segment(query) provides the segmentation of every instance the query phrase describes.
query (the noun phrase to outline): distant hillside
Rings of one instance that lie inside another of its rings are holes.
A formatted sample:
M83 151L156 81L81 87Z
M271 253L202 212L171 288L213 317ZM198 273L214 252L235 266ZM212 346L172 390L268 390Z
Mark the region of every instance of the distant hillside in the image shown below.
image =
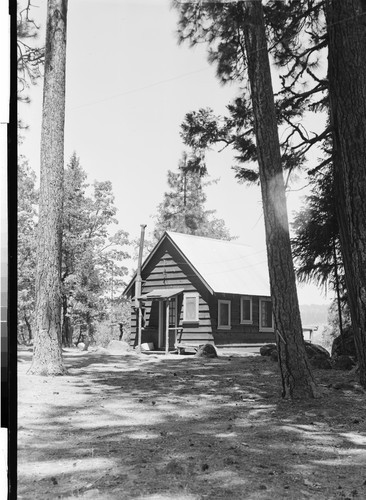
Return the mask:
M308 305L300 305L300 310L302 322L303 326L317 325L326 324L327 322L329 305L322 305L314 304Z

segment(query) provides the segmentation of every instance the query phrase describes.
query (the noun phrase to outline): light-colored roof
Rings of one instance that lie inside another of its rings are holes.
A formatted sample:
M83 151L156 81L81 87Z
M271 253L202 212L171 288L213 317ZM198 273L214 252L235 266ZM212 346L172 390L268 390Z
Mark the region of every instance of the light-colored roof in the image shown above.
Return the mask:
M270 296L270 289L266 254L264 250L259 252L251 247L233 242L172 232L168 231L167 234L214 292L248 295Z

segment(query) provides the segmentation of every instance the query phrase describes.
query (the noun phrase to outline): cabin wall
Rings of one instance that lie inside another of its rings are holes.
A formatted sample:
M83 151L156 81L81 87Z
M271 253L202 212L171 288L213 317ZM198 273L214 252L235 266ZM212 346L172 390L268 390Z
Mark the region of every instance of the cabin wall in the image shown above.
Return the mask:
M259 328L259 299L263 297L255 296L251 296L252 302L252 324L241 324L241 295L233 294L216 294L214 302L212 301L210 310L212 321L213 334L216 345L237 344L247 343L249 344L275 342L274 332L261 332ZM220 329L218 326L218 300L229 300L231 304L231 325L230 329Z
M142 295L158 288L182 288L187 292L197 292L199 296L199 321L195 323L183 323L183 296L179 295L177 311L179 327L183 327L179 338L181 342L192 344L214 343L211 324L209 303L210 295L187 263L182 260L180 255L169 242L165 242L143 271L142 276ZM154 346L158 346L158 334L159 306L158 301L149 301L144 303L144 317L142 335L142 342L153 342ZM130 339L131 345L137 345L137 316L133 308L131 316L131 335ZM135 287L133 286L130 297L134 297ZM174 345L172 340L170 346Z
M169 241L164 241L142 272L142 295L158 288L172 288L181 287L187 292L197 292L199 296L199 322L188 324L183 324L183 296L179 295L178 308L178 325L183 328L179 341L191 344L197 344L210 343L218 345L275 342L274 332L259 332L259 297L252 296L252 324L240 324L240 295L232 294L211 294L202 284L201 280L195 275L190 267ZM150 301L144 303L144 317L142 335L142 343L153 342L155 347L158 346L159 301ZM231 329L218 329L218 299L231 300ZM137 345L137 317L133 308L131 316L131 346ZM133 299L135 288L133 284L129 297ZM169 342L172 349L173 342Z

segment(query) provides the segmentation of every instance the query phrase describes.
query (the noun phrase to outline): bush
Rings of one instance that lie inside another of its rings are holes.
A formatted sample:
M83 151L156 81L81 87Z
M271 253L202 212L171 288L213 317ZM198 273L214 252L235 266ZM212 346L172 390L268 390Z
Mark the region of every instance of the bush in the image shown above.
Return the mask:
M119 329L119 325L115 324L111 325L110 321L105 321L97 324L95 328L94 334L95 346L107 347L110 341L115 340L119 340L120 331Z

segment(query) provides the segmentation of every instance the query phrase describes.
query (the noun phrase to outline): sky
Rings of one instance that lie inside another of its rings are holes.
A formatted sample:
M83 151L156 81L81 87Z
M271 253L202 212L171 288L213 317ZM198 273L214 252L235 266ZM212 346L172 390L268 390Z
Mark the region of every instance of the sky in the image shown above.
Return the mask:
M126 230L133 239L140 235L140 224L147 224L147 235L153 231L154 222L153 218L167 188L167 170L176 170L185 147L180 136L180 126L187 112L210 106L216 114L224 114L226 105L239 94L236 85L221 86L215 75L215 68L207 62L206 46L200 45L192 49L186 44L178 45L176 35L177 13L171 9L169 0L69 0L67 35L65 162L76 152L90 182L108 180L112 182L120 229ZM257 251L263 250L263 265L266 266L264 227L259 187L238 184L230 167L234 164L232 152L213 150L206 155L208 171L212 179L220 179L217 183L207 188L207 208L217 210L216 217L222 218L239 243L250 245ZM27 156L32 168L38 173L39 167L42 102L42 82L29 90L31 104L19 104L19 116L29 126L18 152ZM300 304L325 304L331 301L314 286L300 286L298 290ZM40 42L43 38L46 15L46 0L32 0L34 16L41 26ZM295 191L288 194L289 217L302 203L303 191ZM313 128L317 130L318 120L314 120Z

